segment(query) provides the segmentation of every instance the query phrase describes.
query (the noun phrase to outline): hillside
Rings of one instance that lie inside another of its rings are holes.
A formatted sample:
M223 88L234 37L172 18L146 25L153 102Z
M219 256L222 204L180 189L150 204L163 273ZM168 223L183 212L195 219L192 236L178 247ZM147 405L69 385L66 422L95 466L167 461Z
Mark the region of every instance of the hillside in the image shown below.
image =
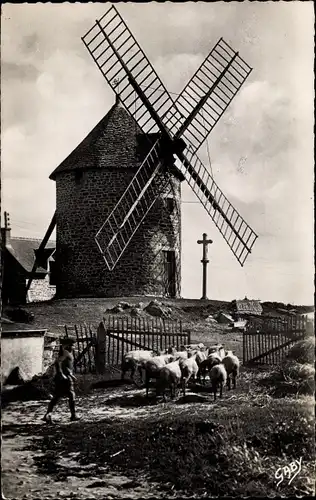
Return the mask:
M38 303L29 303L22 308L34 314L34 321L27 327L44 328L56 333L64 331L64 325L72 325L85 322L89 324L97 325L105 315L112 314L111 309L121 302L125 302L134 307L141 304L142 308L146 307L155 297L121 297L119 298L88 298L78 299L56 300ZM162 299L163 305L171 308L170 319L181 319L187 327L200 320L203 320L211 314L215 314L218 310L229 310L229 303L221 301L203 301L191 299ZM151 318L150 315L143 311L142 316ZM130 311L122 313L130 316ZM8 312L9 308L5 308L4 313Z
M90 298L55 300L45 302L33 303L29 303L22 308L34 314L34 321L30 324L18 324L23 328L44 328L51 332L58 333L64 333L64 325L72 325L82 323L97 325L102 319L105 316L112 313L111 309L121 303L128 303L132 308L140 304L143 310L155 297L149 297L140 296L136 297L104 298ZM181 299L171 299L165 298L160 300L164 306L171 308L170 319L181 319L185 328L192 330L199 330L202 326L205 330L206 324L205 319L210 315L215 315L218 311L231 312L231 302L215 300ZM288 310L294 310L298 313L305 313L314 310L313 306L302 306L286 305L282 303L274 302L262 302L263 314L277 316L286 315ZM212 323L207 326L208 329L220 328L223 326ZM144 311L140 314L145 317L152 317ZM9 312L10 308L4 308L4 316ZM130 309L121 314L130 316ZM11 327L17 327L17 323ZM6 325L7 329L11 328Z

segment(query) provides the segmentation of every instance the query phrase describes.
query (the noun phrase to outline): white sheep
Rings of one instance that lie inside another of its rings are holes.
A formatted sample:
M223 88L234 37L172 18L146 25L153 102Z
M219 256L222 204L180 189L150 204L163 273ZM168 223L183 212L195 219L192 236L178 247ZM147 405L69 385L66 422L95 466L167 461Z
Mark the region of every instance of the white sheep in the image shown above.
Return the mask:
M223 387L223 385L225 385L227 378L227 373L225 367L223 363L219 363L212 367L210 372L210 376L212 388L214 395L214 402L216 399L216 395L218 387L219 385L220 391L220 397L222 397Z
M182 359L187 359L188 355L188 351L182 346L181 346L183 350L177 351L175 347L173 346L171 346L167 349L166 354L172 355L175 359L184 358Z
M205 345L202 343L198 343L200 344L190 344L182 346L184 349L189 350L199 350L203 351L203 350L207 349Z
M142 370L141 372L142 363L148 360L153 358L156 354L152 351L146 350L134 350L126 353L123 358L121 368L122 372L121 375L121 379L124 380L124 377L127 371L131 370L131 377L133 381L134 379L135 372L138 367L141 378L142 378Z
M182 376L181 377L183 393L184 397L187 385L191 377L193 377L195 381L196 380L199 369L196 360L197 353L195 351L194 355L192 352L191 356L186 359L180 359L179 365L180 367Z
M145 370L146 397L148 397L149 387L149 383L152 378L157 379L159 376L160 369L166 365L174 360L174 356L167 354L162 354L164 355L157 356L145 361L142 366Z
M225 356L225 351L223 346L219 344L220 345L210 346L208 349L208 355L215 353L217 353L221 358L222 360Z
M231 377L233 381L233 387L235 390L236 386L236 378L238 377L239 373L240 362L237 356L235 355L234 355L233 351L227 351L225 352L225 356L222 361L222 362L225 367L227 374L227 387L229 391L231 387L230 379L231 381Z
M200 384L201 380L201 373L200 369L201 365L207 358L207 352L199 350L198 350L196 354L196 362L198 366L199 370L198 371L197 378Z
M160 392L162 393L164 402L166 401L165 395L165 391L168 386L170 388L171 398L176 397L176 390L181 380L182 373L179 365L180 359L167 364L160 369L158 375L156 389L157 387L157 393Z
M207 352L198 350L196 353L196 361L198 365L199 366L203 360L207 359Z

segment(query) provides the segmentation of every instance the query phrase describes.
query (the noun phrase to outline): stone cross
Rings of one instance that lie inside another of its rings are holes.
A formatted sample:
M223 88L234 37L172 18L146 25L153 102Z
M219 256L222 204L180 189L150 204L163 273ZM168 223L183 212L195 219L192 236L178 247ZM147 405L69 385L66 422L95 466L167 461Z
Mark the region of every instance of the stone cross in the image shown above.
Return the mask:
M207 299L207 265L209 261L207 258L208 244L212 244L213 242L211 239L207 239L207 234L203 232L203 239L197 241L198 244L202 244L203 246L203 257L201 261L203 265L203 272L202 293L202 298L203 300Z

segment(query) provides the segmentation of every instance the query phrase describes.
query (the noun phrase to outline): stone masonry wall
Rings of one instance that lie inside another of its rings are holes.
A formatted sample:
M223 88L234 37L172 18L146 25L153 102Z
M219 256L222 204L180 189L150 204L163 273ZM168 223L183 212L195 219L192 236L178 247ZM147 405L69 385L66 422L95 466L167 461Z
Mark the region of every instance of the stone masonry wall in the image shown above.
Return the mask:
M34 279L31 284L30 288L28 292L28 302L36 302L45 301L49 300L53 298L56 292L56 287L49 284L49 275L48 273L44 279Z
M61 172L56 178L57 200L57 241L55 258L56 262L57 297L100 296L109 296L150 295L163 296L165 292L164 285L164 267L162 249L175 250L177 263L180 269L181 233L180 204L180 181L174 178L172 184L178 210L169 213L163 198L157 200L133 238L113 271L108 270L94 238L96 234L133 177L135 169L102 169L81 171L79 177L76 172ZM178 283L178 293L180 293L180 283ZM165 194L171 189L169 185Z

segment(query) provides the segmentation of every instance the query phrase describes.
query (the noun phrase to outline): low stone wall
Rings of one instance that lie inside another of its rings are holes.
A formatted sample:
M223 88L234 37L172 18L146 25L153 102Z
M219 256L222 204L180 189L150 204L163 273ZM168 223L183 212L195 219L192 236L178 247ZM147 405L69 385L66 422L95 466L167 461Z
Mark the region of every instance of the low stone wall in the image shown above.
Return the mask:
M9 374L15 367L19 367L26 379L31 379L34 375L42 372L43 368L44 337L47 330L21 330L19 331L14 331L2 332L1 339L1 379L3 383Z

